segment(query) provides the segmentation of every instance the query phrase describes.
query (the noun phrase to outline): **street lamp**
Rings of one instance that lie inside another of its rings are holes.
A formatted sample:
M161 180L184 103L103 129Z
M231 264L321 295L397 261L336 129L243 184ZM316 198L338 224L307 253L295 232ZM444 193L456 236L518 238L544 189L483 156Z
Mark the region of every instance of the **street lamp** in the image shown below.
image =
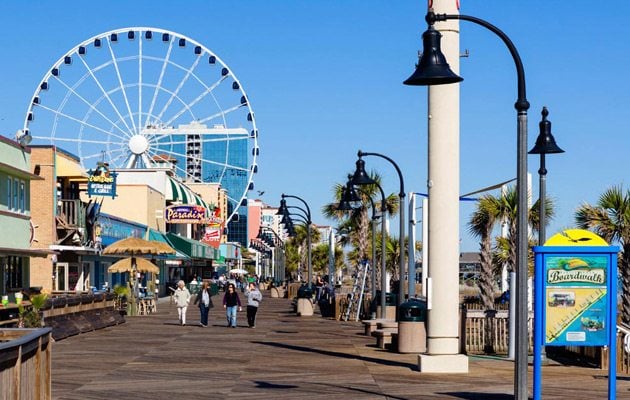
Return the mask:
M307 232L307 250L308 286L309 290L312 289L312 275L311 252L311 226L312 222L310 209L307 203L301 198L297 196L293 195L282 194L281 205L277 213L278 215L289 216L290 214L287 206L286 205L286 198L293 198L301 202L306 206L306 210L302 209L298 207L292 207L297 208L305 213L305 221Z
M382 250L381 259L381 289L380 304L381 306L379 318L386 318L386 290L387 282L386 259L386 233L385 214L387 210L386 199L385 194L381 186L367 174L364 167L365 163L360 157L356 162L356 168L354 174L349 182L350 185L374 185L379 189L381 196L381 236L382 234L381 241ZM373 278L375 282L375 267L373 270Z
M539 233L538 242L539 246L543 246L546 240L546 177L547 171L545 165L545 154L556 154L564 152L556 143L551 131L551 122L546 119L549 113L546 107L542 108L542 119L539 125L539 135L534 146L529 152L529 154L540 154L540 167L538 171L539 177Z
M376 227L379 217L376 212L375 204L372 198L366 195L367 199L368 199L372 209L371 225L372 241L371 277L371 297L374 301L376 298ZM356 209L351 205L360 200L352 184L352 180L349 180L344 188L342 188L342 196L337 209L341 211L350 211ZM358 190L365 194L361 189Z
M526 98L526 90L524 70L521 59L514 45L507 35L495 26L481 19L471 16L455 14L435 14L431 9L426 15L425 19L429 26L428 30L423 33L423 53L415 71L403 84L421 86L447 84L459 82L463 79L451 71L445 57L441 52L440 43L441 34L433 28L434 22L452 20L465 20L480 25L496 34L506 45L514 61L517 74L517 99L515 106L517 113L517 190L518 194L517 215L517 260L516 327L516 364L514 380L515 398L520 399L527 399L527 367L528 333L527 288L527 248L528 244L527 229L527 114L529 104Z
M399 262L399 276L398 299L397 304L399 305L403 302L404 294L405 261L405 202L404 180L400 169L396 163L390 158L382 154L371 152L364 152L359 149L358 154L359 159L364 156L374 156L382 158L386 160L394 166L398 175L400 184L399 199L399 249L400 253Z
M271 260L272 262L272 274L275 279L284 278L284 240L270 227L265 227L261 226L256 239L261 240L270 249L272 256Z

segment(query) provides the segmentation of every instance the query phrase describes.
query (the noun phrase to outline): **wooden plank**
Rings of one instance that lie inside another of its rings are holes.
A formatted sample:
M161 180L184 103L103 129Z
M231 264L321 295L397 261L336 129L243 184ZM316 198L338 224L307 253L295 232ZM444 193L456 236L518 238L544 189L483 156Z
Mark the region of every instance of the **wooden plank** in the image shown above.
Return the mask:
M374 347L374 339L363 335L363 324L355 322L341 322L319 317L298 317L291 313L290 300L265 297L259 311L255 330L246 327L245 313L238 313L238 329L227 328L223 308L216 307L210 311L210 327L198 327L199 313L197 307L189 307L186 327L177 323L176 307L161 301L157 313L146 316L129 317L123 324L55 341L52 374L53 399L100 399L123 398L161 400L176 398L293 399L297 398L324 399L336 398L355 399L385 398L404 399L464 398L469 399L509 398L513 390L513 362L495 358L469 358L470 370L469 374L422 374L417 371L418 356L385 351ZM555 365L544 369L544 398L582 400L606 397L606 371ZM630 381L619 379L618 384L619 399L630 394ZM482 329L482 321L477 321L474 329ZM480 339L474 339L477 346L484 346Z

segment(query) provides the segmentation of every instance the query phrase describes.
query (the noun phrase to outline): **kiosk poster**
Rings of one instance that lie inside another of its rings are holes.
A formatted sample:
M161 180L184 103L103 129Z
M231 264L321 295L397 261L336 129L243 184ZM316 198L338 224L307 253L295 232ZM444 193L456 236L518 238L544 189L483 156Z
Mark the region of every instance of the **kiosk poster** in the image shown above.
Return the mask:
M604 255L568 255L549 255L545 258L544 269L546 325L544 330L545 336L545 345L564 345L597 346L606 345L608 341L607 312L607 279L608 257Z

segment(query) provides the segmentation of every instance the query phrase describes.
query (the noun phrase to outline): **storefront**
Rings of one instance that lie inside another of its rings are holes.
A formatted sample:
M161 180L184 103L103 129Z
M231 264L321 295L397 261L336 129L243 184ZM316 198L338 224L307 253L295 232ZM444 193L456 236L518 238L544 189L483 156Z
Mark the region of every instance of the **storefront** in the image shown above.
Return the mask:
M100 242L103 249L119 240L130 237L145 238L148 230L148 226L106 214L100 214L95 227L95 234L96 242ZM83 260L90 263L89 267L94 271L92 283L93 287L100 289L104 287L113 287L119 284L126 284L129 278L127 273L108 273L106 269L122 257L117 257L105 256L101 254L84 256Z
M158 290L158 296L162 296L169 295L168 290L168 284L174 284L170 281L174 278L168 278L177 272L179 277L179 272L183 270L186 261L190 261L190 257L175 248L175 246L169 241L164 233L149 228L148 233L148 240L161 242L168 245L176 250L176 254L166 254L157 256L151 261L159 267L160 271L159 275L160 277L159 282L157 286Z
M188 259L183 261L180 266L175 268L171 267L168 271L168 278L169 282L175 282L181 279L188 282L195 276L205 279L211 279L214 271L213 260L218 258L218 251L212 247L204 244L199 241L191 239L171 233L167 233L166 237L169 243L178 251L186 255Z

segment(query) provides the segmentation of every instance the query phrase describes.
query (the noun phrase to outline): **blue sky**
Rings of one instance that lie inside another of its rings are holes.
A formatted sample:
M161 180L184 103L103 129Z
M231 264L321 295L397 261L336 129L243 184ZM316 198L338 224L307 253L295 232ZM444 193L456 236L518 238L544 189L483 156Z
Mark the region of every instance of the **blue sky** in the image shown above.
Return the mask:
M175 31L197 40L219 55L239 78L256 113L261 151L255 187L265 192L261 199L275 205L283 192L300 196L308 201L317 224L331 224L318 211L332 199L332 186L353 169L357 150L380 152L396 160L403 172L407 191L426 192L427 166L426 89L401 85L413 70L425 25L426 1L278 1L151 1L96 2L4 1L0 3L0 23L4 28L0 40L3 56L0 84L0 135L11 136L22 126L28 103L38 83L55 61L75 45L101 32L129 26L153 26ZM629 8L624 2L606 3L604 8L585 1L548 1L508 2L499 0L461 1L461 12L488 20L506 32L518 49L524 62L529 102L529 148L537 137L542 105L549 107L554 136L566 153L548 157L548 194L554 199L558 213L548 230L549 234L573 225L573 211L583 202L594 202L604 190L615 184L628 184L629 121L627 114L630 94L627 74L629 25L624 18ZM460 73L465 79L461 86L461 194L515 177L516 171L516 76L509 52L494 34L477 26L461 22L461 49L470 51L470 57L462 59ZM382 160L367 159L367 167L381 172L386 192L398 192L398 181L394 169ZM467 234L466 223L473 206L465 203L461 209L462 251L476 251L477 242ZM538 157L529 157L536 198ZM397 232L397 221L392 221L392 232Z

